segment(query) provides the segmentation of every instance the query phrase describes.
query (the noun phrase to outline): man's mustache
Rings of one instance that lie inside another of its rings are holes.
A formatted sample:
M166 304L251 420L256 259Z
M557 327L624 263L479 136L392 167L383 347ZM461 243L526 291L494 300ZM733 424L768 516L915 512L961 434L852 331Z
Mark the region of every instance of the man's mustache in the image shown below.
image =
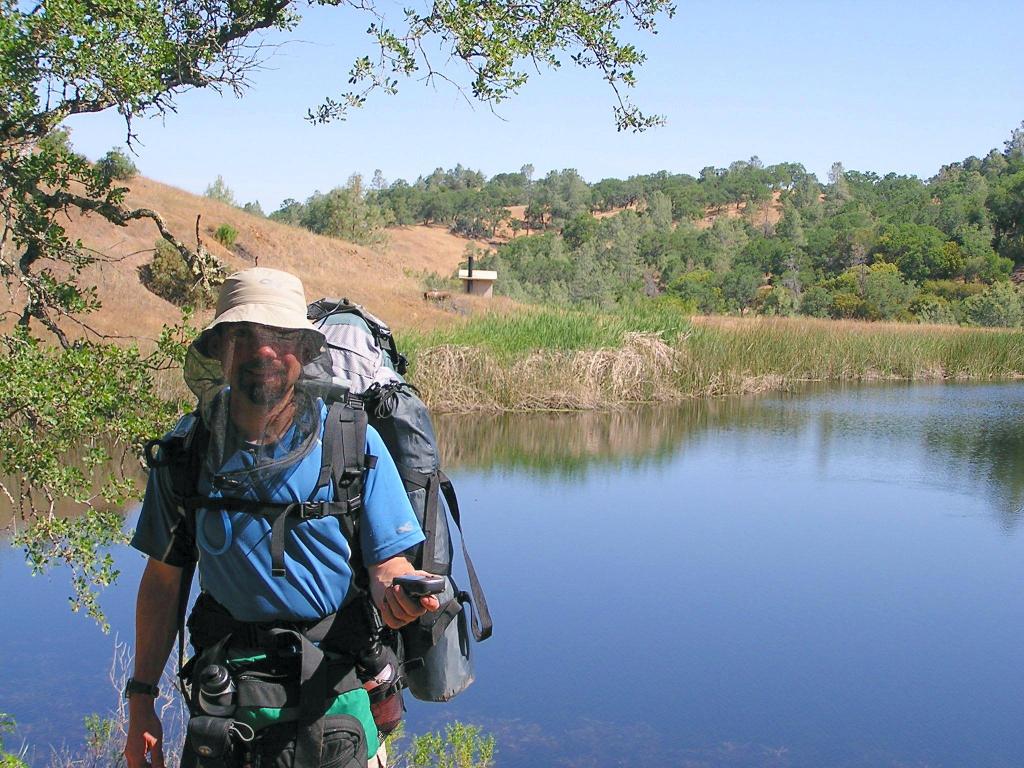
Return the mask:
M241 370L246 373L254 373L258 374L280 372L284 372L284 365L280 363L252 363L243 365Z

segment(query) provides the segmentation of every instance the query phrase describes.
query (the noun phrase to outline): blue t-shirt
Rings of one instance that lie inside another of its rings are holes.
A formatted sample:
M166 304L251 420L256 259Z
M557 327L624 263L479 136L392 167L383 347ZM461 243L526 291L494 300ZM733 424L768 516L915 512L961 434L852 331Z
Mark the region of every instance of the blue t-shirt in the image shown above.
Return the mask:
M210 508L196 511L196 543L199 557L198 566L202 588L228 609L238 621L303 620L317 619L340 609L352 580L351 551L336 517L287 521L284 577L271 576L271 521L245 512ZM362 557L367 566L386 560L425 540L393 461L378 433L368 426L365 452L378 458L375 466L364 473L363 502L359 527ZM158 468L150 472L138 526L131 545L151 557L178 567L187 562L178 533L184 521L170 494L170 477L166 470ZM230 496L276 503L332 500L333 488L330 482L311 499L321 468L322 429L327 408L322 407L318 437L307 455L274 474L272 483L261 482L258 489L249 483L230 490ZM211 486L210 472L204 470L198 481L199 495L222 495ZM225 459L220 471L238 466L246 457L241 449ZM193 417L186 416L171 434L187 434Z

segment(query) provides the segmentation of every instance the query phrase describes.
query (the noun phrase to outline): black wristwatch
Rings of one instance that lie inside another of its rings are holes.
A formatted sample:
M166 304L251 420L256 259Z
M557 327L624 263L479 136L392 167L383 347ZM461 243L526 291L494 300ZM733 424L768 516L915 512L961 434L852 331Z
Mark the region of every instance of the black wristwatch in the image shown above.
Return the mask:
M155 698L159 696L159 690L156 684L149 684L139 681L134 678L129 678L125 686L123 693L125 700L136 694L143 694L151 696Z

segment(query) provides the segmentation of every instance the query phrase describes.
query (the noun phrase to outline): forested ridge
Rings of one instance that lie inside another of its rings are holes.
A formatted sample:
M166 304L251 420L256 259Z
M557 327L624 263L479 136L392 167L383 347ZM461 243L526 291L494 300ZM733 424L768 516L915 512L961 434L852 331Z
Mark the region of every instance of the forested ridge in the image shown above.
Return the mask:
M945 165L931 178L850 170L836 162L824 182L796 162L765 165L756 157L721 168L705 167L698 176L663 172L588 183L572 168L534 179L532 166L488 177L461 165L407 181L387 182L378 172L367 186L359 175L328 193L316 192L303 203L288 199L270 218L367 244L384 237L387 225L444 224L463 236L492 239L494 250L478 254L477 266L499 270L495 291L523 300L563 305L609 306L625 298L674 297L695 312L784 315L1016 326L1024 319L1021 294L1010 278L1024 260L1024 124L998 149Z

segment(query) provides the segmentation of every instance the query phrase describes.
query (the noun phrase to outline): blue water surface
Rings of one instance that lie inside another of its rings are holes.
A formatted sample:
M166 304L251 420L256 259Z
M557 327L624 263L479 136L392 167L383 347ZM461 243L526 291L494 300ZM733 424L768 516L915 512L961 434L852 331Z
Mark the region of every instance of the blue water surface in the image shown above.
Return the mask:
M698 766L1018 766L1024 763L1024 672L1016 653L1024 622L1024 544L1020 531L1024 491L1024 385L997 384L859 387L616 414L442 419L438 423L459 492L471 548L495 618L495 637L476 648L478 681L447 706L409 701L408 729L415 733L457 719L482 725L498 739L498 766L617 766L627 764ZM84 713L108 711L116 699L108 678L113 639L66 609L66 574L31 578L16 551L0 557L0 598L9 618L0 645L0 708L19 719L19 736L35 746L34 763L45 764L47 744L82 741ZM141 558L127 550L116 553L123 577L102 599L114 631L129 640Z

